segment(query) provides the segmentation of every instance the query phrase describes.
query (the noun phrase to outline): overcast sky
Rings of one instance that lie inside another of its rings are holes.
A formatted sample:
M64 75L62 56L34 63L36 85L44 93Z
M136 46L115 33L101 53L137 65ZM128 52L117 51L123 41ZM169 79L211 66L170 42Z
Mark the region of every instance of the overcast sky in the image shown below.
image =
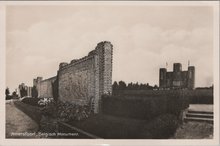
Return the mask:
M182 63L183 70L187 70L188 60L190 60L190 65L195 66L196 72L196 87L201 86L211 86L213 82L213 12L212 7L200 6L156 6L136 5L132 6L126 5L82 5L78 6L7 6L6 17L7 32L6 63L6 85L13 91L19 84L23 82L28 85L32 86L33 78L41 76L45 79L56 75L58 68L60 62L69 62L73 59L82 57L88 54L88 52L94 49L98 43L105 40L110 41L113 45L113 81L123 80L128 83L131 82L148 83L152 85L159 84L159 68L166 67L166 61L168 64L168 70L172 70L174 62Z

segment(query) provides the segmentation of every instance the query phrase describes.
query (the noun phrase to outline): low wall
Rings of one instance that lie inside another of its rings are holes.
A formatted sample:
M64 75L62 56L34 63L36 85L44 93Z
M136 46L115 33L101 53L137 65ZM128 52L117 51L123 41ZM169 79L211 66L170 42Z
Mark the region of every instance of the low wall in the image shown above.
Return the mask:
M189 99L191 104L213 104L213 89L211 88L209 89L204 89L186 90L182 90L183 93L184 91L184 96L188 98ZM129 95L148 96L154 97L159 96L165 94L170 94L168 93L176 90L113 90L113 95Z
M189 91L188 91L187 95L188 95L190 99L190 103L193 104L213 104L213 89L195 89L197 90Z
M182 91L173 91L171 92L166 92L166 94L160 94L155 92L155 95L123 95L103 96L102 99L102 110L104 114L109 114L109 115L125 117L130 118L143 119L147 120L160 115L162 114L169 113L178 115L181 111L189 107L189 100L184 94Z

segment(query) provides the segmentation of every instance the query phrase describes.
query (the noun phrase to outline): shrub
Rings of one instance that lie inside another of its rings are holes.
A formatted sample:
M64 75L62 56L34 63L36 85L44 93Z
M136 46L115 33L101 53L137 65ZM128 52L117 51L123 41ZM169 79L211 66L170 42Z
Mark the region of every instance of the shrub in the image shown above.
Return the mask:
M185 98L187 98L189 99L191 104L213 104L213 89L211 88L205 89L207 88L201 88L203 89L187 90L180 90L184 94ZM133 95L134 97L137 96L148 96L155 97L163 95L168 95L174 93L179 90L175 90L177 91L172 90L155 90L157 91L151 90L114 90L113 93L113 95L120 95L129 96Z
M163 113L166 112L166 102L164 97L164 99L150 98L144 100L142 99L124 99L126 98L103 97L102 100L102 110L104 114L107 114L115 116L130 118L143 119L151 119L151 118ZM157 107L159 106L160 108Z
M42 98L38 101L38 105L41 106L45 106L52 102L53 102L53 98Z
M211 96L199 95L201 96L191 96L190 99L190 103L193 104L213 104L213 95Z
M47 105L42 108L42 113L44 116L48 116L53 118L57 117L57 110L56 106L57 106L55 102L53 101L51 102L47 104L45 104Z
M22 102L33 106L39 106L38 103L38 101L41 99L37 98L35 98L29 97L31 98L26 98L22 99Z
M140 137L151 139L166 139L172 136L175 132L178 126L178 120L176 116L171 114L165 114L157 117L150 122L144 125L141 131L140 132Z
M57 108L58 118L62 121L69 121L73 120L80 121L85 119L88 118L91 113L90 107L87 105L80 105L72 103L66 102L58 102L58 106L57 104L58 110Z
M12 96L8 95L6 96L6 100L11 100L12 98Z
M90 107L87 105L80 105L72 103L66 102L62 102L58 101L58 102L53 101L48 104L42 109L44 115L59 118L57 119L63 121L67 122L72 120L79 121L83 120L89 117L90 114L92 113Z
M31 91L31 96L37 98L38 96L38 91L36 86L33 86L32 90Z
M115 95L111 96L105 95L102 96L102 112L105 114L122 117L129 118L143 119L144 120L151 119L158 116L162 114L169 113L178 115L182 110L186 109L189 105L189 103L188 98L185 98L184 94L180 91L171 91L164 94L152 95L139 94L141 95L135 94L137 95ZM157 93L156 91L155 94Z

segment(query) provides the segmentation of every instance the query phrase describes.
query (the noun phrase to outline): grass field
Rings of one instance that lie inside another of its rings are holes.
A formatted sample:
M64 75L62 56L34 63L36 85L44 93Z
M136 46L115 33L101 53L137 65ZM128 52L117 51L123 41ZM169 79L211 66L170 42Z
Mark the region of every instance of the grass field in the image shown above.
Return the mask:
M39 127L37 123L24 113L21 110L17 109L12 100L9 104L9 102L6 103L6 138L36 138L32 136L25 136L13 135L13 133L24 133L26 132L30 133L37 132Z

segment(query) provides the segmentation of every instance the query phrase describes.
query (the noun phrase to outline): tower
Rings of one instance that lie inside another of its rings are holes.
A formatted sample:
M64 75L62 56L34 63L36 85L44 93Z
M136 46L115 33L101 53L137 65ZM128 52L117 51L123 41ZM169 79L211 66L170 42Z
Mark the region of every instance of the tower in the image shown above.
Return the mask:
M166 87L166 77L167 69L165 68L160 68L159 79L159 87L164 88Z
M100 42L95 49L98 56L99 62L99 77L100 95L105 94L111 94L112 92L112 60L113 46L110 42L104 41L105 42Z
M59 65L59 69L61 69L67 65L69 64L65 62L61 62Z
M35 86L36 88L37 84L37 79L33 79L33 88Z
M177 86L177 88L181 87L183 83L182 80L182 75L181 77L182 71L182 67L181 63L174 63L173 66L173 74L172 83L172 87L176 88Z
M98 65L98 85L99 87L98 98L95 99L94 104L96 108L93 109L95 109L94 112L96 113L100 112L102 107L101 106L101 99L100 97L104 94L112 94L112 63L113 45L109 42L106 41L98 43L96 47L95 52L90 52L90 56L91 54L95 54L97 55Z
M188 69L188 81L187 85L188 89L194 89L195 85L195 67L193 66L189 66Z
M33 88L35 86L37 90L39 96L40 94L41 96L40 92L40 82L44 79L42 77L38 77L34 79L33 80Z
M174 63L173 66L173 71L176 72L181 72L182 71L182 67L181 63Z

